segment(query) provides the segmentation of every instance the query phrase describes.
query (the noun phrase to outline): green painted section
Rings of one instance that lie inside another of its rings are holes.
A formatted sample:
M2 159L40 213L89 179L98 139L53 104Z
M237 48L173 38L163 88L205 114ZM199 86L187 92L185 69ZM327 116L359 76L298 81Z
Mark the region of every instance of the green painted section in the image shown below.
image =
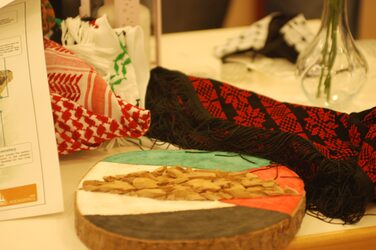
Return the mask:
M259 158L247 155L242 155L226 152L219 152L191 150L149 150L147 151L139 151L127 152L111 156L105 159L106 162L120 163L149 165L172 166L179 166L203 169L216 169L224 171L240 171L265 166L270 164L269 160Z

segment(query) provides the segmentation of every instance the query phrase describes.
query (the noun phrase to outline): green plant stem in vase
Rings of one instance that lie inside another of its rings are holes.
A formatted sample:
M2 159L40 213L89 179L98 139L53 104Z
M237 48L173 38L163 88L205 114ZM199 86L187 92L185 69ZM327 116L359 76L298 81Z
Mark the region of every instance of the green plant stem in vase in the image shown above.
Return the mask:
M331 76L330 72L332 70L337 51L336 47L337 33L336 31L338 26L338 22L340 10L343 4L343 0L330 0L329 3L330 7L329 8L329 15L328 26L326 32L326 37L324 47L322 51L323 64L324 64L322 68L317 91L317 98L320 98L322 91L326 97L327 101L329 101L330 94ZM324 90L321 89L324 87Z
M319 106L333 107L349 100L358 92L365 81L367 73L367 65L366 61L357 48L348 25L347 10L347 0L325 0L323 10L320 29L311 43L300 55L297 62L297 70L300 77L304 92L313 103Z

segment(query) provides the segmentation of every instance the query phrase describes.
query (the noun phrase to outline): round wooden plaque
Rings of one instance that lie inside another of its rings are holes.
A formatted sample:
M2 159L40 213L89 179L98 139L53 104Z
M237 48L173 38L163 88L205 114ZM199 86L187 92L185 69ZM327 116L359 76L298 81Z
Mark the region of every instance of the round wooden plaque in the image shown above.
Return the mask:
M286 247L295 235L299 228L305 211L305 195L303 181L293 172L282 165L271 165L267 160L221 152L185 151L157 151L140 151L124 153L110 157L96 164L83 179L76 193L75 225L78 236L90 249L120 250L187 249L197 250L204 249L247 249L280 249ZM265 180L272 179L282 188L289 187L297 192L294 194L252 198L241 198L211 201L161 200L110 193L84 191L81 184L88 180L96 180L103 181L103 177L108 176L125 175L133 172L144 171L153 171L161 166L179 166L197 169L212 169L231 172L236 171L248 171Z

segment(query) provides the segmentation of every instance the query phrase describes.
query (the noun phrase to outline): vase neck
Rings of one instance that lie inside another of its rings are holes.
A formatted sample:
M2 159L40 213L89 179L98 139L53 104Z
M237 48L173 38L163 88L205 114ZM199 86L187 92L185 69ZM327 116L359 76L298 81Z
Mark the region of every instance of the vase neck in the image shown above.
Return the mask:
M348 18L348 13L347 0L324 0L323 12L322 13L321 22L322 26L334 25L334 29L338 28L339 27L350 30L349 29Z

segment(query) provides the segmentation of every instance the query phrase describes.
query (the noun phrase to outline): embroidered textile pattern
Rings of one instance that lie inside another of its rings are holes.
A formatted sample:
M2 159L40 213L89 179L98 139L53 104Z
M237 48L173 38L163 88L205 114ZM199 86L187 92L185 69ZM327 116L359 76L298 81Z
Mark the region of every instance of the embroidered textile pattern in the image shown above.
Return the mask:
M122 80L127 80L127 67L131 62L126 46L123 42L119 40L119 45L121 49L121 53L118 54L114 60L113 70L114 72L110 75L109 79L109 84L111 87L112 91L115 91L115 86L121 84Z
M293 133L311 141L322 153L326 157L334 159L347 159L350 157L356 157L359 165L370 177L375 184L376 182L376 108L360 113L346 114L323 108L308 107L287 103L282 103L267 97L260 95L212 80L190 77L193 86L204 108L209 111L212 116L225 119L232 120L237 124L247 126L253 126ZM207 101L215 95L216 102ZM230 93L236 96L229 96ZM211 111L216 109L216 113Z
M81 150L94 149L104 142L119 137L140 137L147 131L150 123L150 112L127 103L113 93L103 78L100 77L93 68L89 66L69 51L58 44L47 39L44 40L48 77L50 89L52 107L59 154L65 154Z
M225 62L227 59L240 54L248 55L253 57L255 54L259 54L274 58L285 58L291 62L295 62L299 53L304 50L309 43L313 38L314 34L311 32L303 15L298 15L292 16L279 13L274 13L267 16L244 29L242 33L235 37L228 38L226 42L215 47L214 54Z
M376 193L375 158L376 160L375 120L376 108L359 113L346 114L324 109L279 102L252 92L242 90L218 81L187 76L179 72L156 68L152 71L147 93L146 107L151 110L152 118L148 136L186 148L204 150L233 152L261 157L285 165L297 173L304 181L307 194L307 210L318 212L330 218L339 218L348 223L356 223L364 214L366 205Z
M99 18L91 21L84 21L79 17L65 19L61 25L62 38L61 38L63 46L71 51L78 57L94 68L96 72L108 83L114 93L125 101L137 106L144 107L144 98L146 86L149 78L149 65L145 53L143 43L144 40L142 30L140 26L132 27L128 26L114 30L110 25L105 15Z
M49 1L50 0L41 0L41 4L42 20L43 33L44 35L48 34L55 25L55 13Z
M189 77L197 94L205 109L209 111L212 116L229 120L233 120L236 124L246 126L254 126L260 128L264 128L297 134L302 137L309 140L319 147L322 147L321 151L327 157L335 159L343 159L357 155L359 151L351 143L348 130L352 129L352 133L356 133L358 130L356 126L350 126L347 119L342 118L348 115L330 110L307 107L286 103L281 103L267 97L263 96L212 80ZM207 101L212 96L206 96L210 88L217 93L217 101L214 105L216 110L222 110L222 117L217 116L218 113L211 112L213 103ZM205 91L201 91L204 87Z
M347 159L352 156L357 159L358 165L369 175L375 184L376 182L376 108L360 113L346 114L327 109L303 106L279 102L267 97L263 96L212 80L189 77L204 108L209 111L212 116L225 119L232 120L237 124L247 126L253 126L297 134L303 138L311 141L320 152L326 157L333 159ZM216 103L206 101L211 97L207 95L209 88L218 95L211 94L211 96L217 96ZM248 110L257 110L258 116L253 115L256 111L250 112ZM239 97L229 97L229 92ZM211 105L215 106L216 112L210 112L214 109ZM221 116L217 116L219 109L221 112ZM228 101L236 98L235 102ZM245 95L248 98L240 98ZM246 110L242 107L248 107ZM258 113L262 110L262 114Z

